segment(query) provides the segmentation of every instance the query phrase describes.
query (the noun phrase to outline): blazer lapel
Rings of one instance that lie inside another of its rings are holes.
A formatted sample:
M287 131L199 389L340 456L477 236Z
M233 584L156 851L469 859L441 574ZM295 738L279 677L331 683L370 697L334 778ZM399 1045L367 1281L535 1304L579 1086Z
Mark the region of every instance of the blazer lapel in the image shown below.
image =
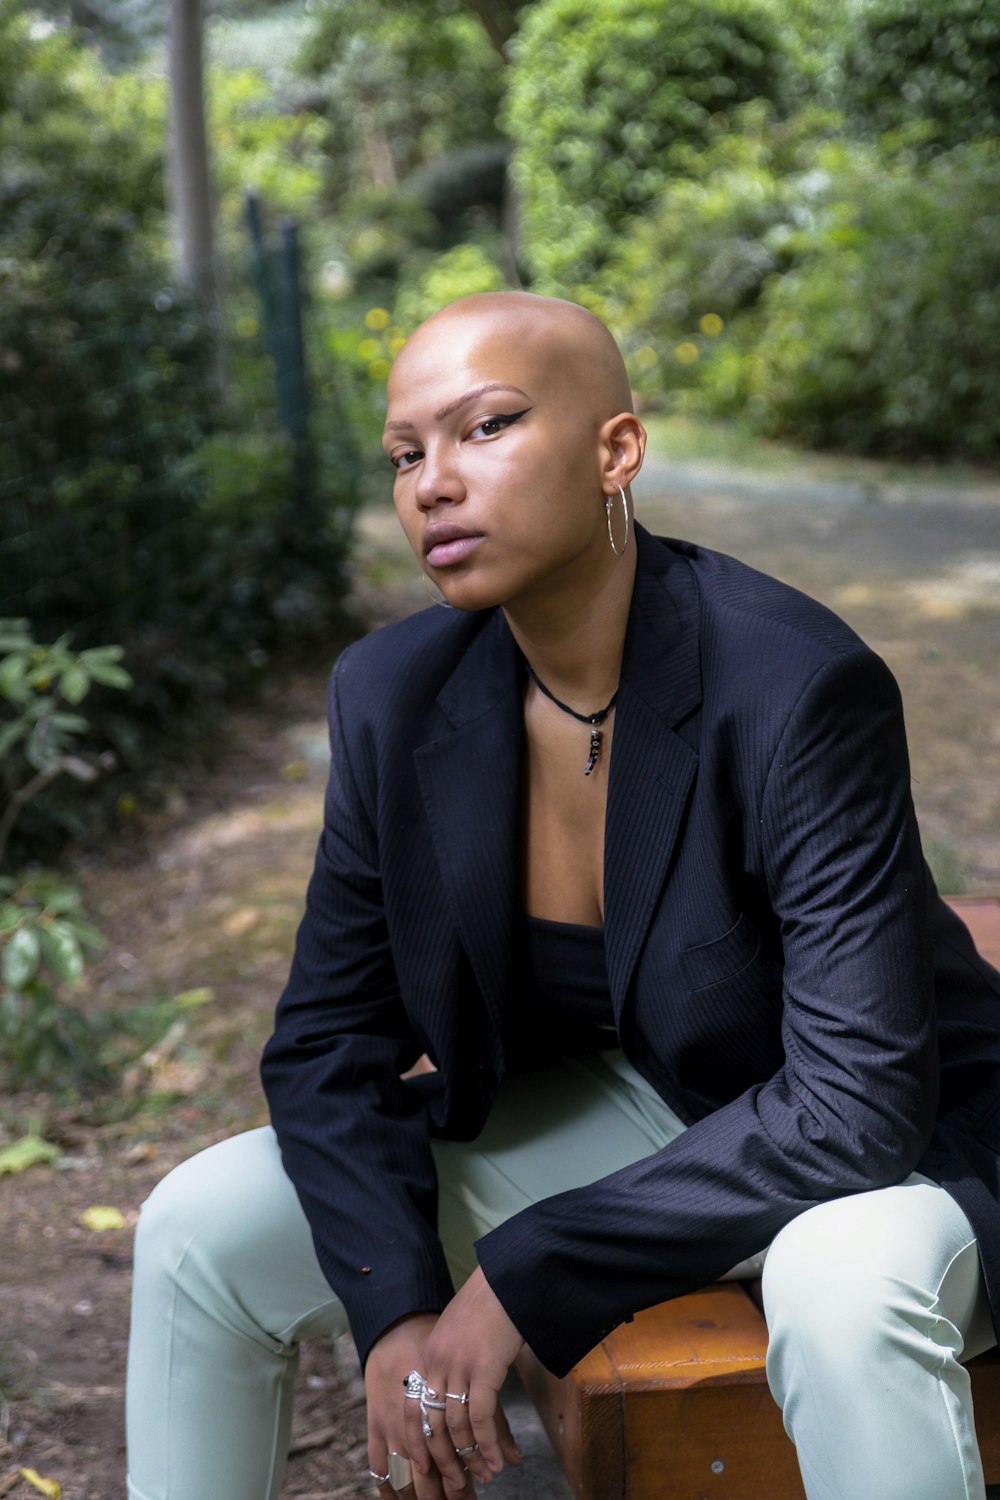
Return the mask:
M690 567L638 526L639 564L626 638L611 760L605 839L605 944L616 1019L620 1019L634 969L668 872L697 768L698 756L673 728L696 709L701 699L698 590Z
M501 1027L509 981L518 885L522 735L522 701L517 649L499 610L476 636L436 700L452 727L441 736L419 747L413 754L436 855L457 931L496 1025Z

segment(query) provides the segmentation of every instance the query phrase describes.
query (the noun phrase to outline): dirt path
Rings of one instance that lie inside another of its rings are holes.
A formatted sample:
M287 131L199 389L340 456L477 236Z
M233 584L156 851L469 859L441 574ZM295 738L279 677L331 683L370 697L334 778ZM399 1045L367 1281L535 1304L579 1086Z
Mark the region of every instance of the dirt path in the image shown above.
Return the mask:
M15 1097L0 1111L0 1146L21 1132L35 1113L63 1153L58 1166L0 1179L0 1253L5 1294L0 1312L0 1494L23 1500L36 1492L17 1473L25 1465L60 1481L64 1500L123 1500L121 1412L131 1234L140 1201L166 1169L204 1144L265 1119L255 1067L285 973L312 857L323 787L325 661L315 671L276 685L258 709L235 716L226 760L189 801L107 858L89 860L83 873L94 913L112 941L93 977L88 1002L120 1007L208 987L214 998L180 1016L167 1047L145 1065L145 1107L95 1128L92 1100L50 1108L45 1100ZM780 575L831 603L887 658L901 682L911 735L917 805L935 863L949 888L1000 889L1000 486L893 488L878 477L853 481L783 474L780 478L660 459L650 463L638 493L640 515L652 529L697 538ZM357 1472L364 1469L363 1428L351 1355L316 1344L304 1364L295 1454L283 1495L318 1499L357 1494ZM359 546L364 604L381 621L423 606L426 597L388 511L365 516ZM120 1208L125 1227L97 1233L82 1226L79 1215L94 1204Z

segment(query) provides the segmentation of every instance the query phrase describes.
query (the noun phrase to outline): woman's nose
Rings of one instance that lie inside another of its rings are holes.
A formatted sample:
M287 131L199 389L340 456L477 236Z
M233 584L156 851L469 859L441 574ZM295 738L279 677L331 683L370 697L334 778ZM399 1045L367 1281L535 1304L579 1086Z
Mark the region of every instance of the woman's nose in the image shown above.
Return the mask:
M422 509L430 509L441 503L452 504L460 502L465 497L465 487L453 457L447 448L435 445L426 449L421 464L415 492L417 503Z

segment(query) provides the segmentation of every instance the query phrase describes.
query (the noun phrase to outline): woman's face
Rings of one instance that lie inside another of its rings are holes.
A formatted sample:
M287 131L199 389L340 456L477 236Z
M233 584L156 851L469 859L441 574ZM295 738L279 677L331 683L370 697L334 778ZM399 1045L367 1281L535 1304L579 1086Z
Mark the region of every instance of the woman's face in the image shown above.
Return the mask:
M466 312L442 316L420 329L400 355L390 378L384 449L395 467L393 498L402 526L420 563L451 604L464 609L509 606L568 587L592 587L592 571L613 562L607 542L602 475L601 424L583 381L579 389L549 340L531 333L520 314L512 321L500 314Z

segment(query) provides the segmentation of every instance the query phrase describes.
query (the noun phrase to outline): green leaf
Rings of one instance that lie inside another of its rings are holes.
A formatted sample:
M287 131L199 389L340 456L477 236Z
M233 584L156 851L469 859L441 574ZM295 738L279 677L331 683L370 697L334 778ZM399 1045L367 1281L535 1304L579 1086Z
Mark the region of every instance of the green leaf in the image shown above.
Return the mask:
M89 672L78 663L73 663L62 672L60 679L60 690L65 700L69 703L75 705L80 703L90 690L91 680Z
M110 663L99 663L88 666L93 680L107 686L124 689L130 688L133 684L133 680L130 674L123 668Z
M58 980L67 983L76 983L82 975L84 967L83 955L77 936L67 923L53 922L39 930L41 957Z
M22 701L26 694L25 686L26 664L22 655L8 655L0 664L0 694L13 701Z
M39 895L47 911L56 917L79 909L82 901L82 894L77 887L66 885L58 885L39 891Z
M25 926L17 929L6 943L0 956L0 974L5 982L14 990L23 989L37 973L40 956L40 942L37 929Z
M173 997L174 1003L180 1011L199 1008L212 1002L215 997L215 991L210 987L200 987L179 993Z
M0 651L5 652L28 649L32 644L32 639L30 631L30 621L26 618L0 617Z
M0 1151L0 1175L20 1173L35 1165L53 1163L59 1155L58 1148L37 1134L32 1133L23 1137Z
M0 934L11 931L18 925L23 916L23 909L14 903L8 902L0 906Z
M106 646L87 648L79 654L79 661L86 666L87 670L94 674L97 665L113 662L120 662L124 655L124 648L119 644L106 645Z
M107 941L102 931L75 916L69 919L73 931L77 939L83 946L98 952L106 946Z
M58 712L52 714L50 722L53 728L64 733L83 733L88 727L88 721L80 715Z
M27 726L21 721L16 720L0 728L0 761L4 758L18 741L27 733Z

